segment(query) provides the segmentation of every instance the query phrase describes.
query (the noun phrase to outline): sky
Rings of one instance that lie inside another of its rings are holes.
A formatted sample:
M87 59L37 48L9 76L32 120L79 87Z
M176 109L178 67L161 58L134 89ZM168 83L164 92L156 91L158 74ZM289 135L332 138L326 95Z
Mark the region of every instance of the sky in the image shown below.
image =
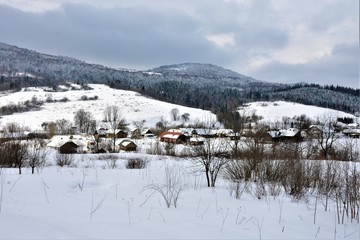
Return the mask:
M260 80L282 83L293 83L304 82L360 88L359 77L359 0L167 0L18 0L0 0L0 41L44 53L73 57L91 63L96 63L112 67L145 70L164 65L189 62L206 63L214 64Z

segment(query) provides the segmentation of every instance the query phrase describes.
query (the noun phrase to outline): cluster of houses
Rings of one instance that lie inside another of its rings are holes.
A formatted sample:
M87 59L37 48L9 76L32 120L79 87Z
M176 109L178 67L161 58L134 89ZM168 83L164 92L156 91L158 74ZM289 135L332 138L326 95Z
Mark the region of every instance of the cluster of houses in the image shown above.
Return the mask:
M128 132L120 129L109 129L105 127L99 127L93 135L84 136L82 135L56 135L52 138L47 146L58 150L62 153L104 153L114 150L108 147L113 147L113 141L115 139L115 151L137 151L138 147L134 140L135 139L145 138L149 139L156 138L150 129L145 129L140 131L136 128L132 129ZM179 128L177 129L171 129L160 134L158 140L165 143L195 145L202 145L208 138L227 138L233 140L241 137L236 135L232 129L215 129L193 128ZM301 131L295 128L284 129L268 131L262 137L263 142L281 142L288 141L299 142L306 136L319 130L315 124L305 131ZM7 141L13 139L33 139L35 135L30 132L23 132L7 134L0 131L0 141ZM342 127L342 133L347 136L353 138L360 138L360 126L357 124L349 124ZM104 145L105 141L109 144ZM243 132L246 135L247 130Z

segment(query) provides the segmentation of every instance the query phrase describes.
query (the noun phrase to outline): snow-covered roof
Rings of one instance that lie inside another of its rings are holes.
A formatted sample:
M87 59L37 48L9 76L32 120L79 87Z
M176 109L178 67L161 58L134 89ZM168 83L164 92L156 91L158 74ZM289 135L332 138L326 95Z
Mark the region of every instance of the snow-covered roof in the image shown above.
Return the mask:
M121 129L115 129L115 135L116 134L118 134L120 132L124 132L125 134L125 131ZM108 129L106 132L106 133L111 134L113 134L114 132L114 130L112 129Z
M127 147L125 146L128 146L130 144L132 144L137 145L132 141L127 139L122 141L121 141L119 145Z
M205 140L205 138L201 137L192 137L188 140L191 142L204 142Z
M219 135L233 136L234 134L233 130L231 129L220 129L216 130L216 133Z
M267 132L271 135L272 138L283 137L294 137L299 131L299 130L294 128L291 128L287 129L283 129L275 131L271 131Z
M165 132L159 137L163 138L172 139L177 139L181 136L185 136L180 132Z
M58 148L65 144L66 142L70 142L70 141L81 147L87 146L86 145L87 139L82 136L78 135L73 135L71 139L70 137L72 136L68 135L55 135L57 136L53 136L53 137L47 145L49 147Z
M214 135L216 134L216 130L210 129L198 128L196 128L192 131L196 131L197 134L203 136L210 135Z

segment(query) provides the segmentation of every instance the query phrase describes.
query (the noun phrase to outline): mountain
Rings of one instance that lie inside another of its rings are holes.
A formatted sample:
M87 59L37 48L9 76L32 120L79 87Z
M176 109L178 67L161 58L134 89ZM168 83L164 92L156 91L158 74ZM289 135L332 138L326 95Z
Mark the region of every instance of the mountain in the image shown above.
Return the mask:
M325 87L317 85L286 85L267 82L254 79L212 64L186 63L162 66L144 71L138 71L122 69L116 69L96 64L91 64L73 58L44 54L0 42L0 90L18 90L22 87L46 85L56 90L58 85L68 82L72 82L82 85L90 83L103 83L113 88L136 91L148 96L159 100L213 111L214 113L228 111L248 102L263 100L269 101L280 100L286 100L323 107L327 107L352 113L358 112L360 103L359 90L339 87Z
M190 63L181 63L183 64L178 64L161 66L156 68L152 69L153 72L160 73L166 76L173 76L192 77L190 76L196 77L200 77L208 79L230 79L237 80L244 83L256 82L260 82L260 81L240 74L230 70L212 64Z

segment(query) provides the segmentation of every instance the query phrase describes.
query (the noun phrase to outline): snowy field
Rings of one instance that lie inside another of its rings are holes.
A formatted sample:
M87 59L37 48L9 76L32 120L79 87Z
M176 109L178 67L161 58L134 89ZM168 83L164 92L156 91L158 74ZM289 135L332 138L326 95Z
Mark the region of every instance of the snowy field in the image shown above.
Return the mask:
M97 121L102 121L104 110L107 106L111 106L115 105L119 107L122 115L129 124L135 121L146 120L145 127L154 127L157 122L163 119L171 122L171 117L170 113L171 109L176 108L179 110L179 114L190 113L189 122L194 123L210 118L216 118L213 114L208 111L177 105L159 101L145 97L136 92L113 89L101 84L89 84L94 90L74 90L63 92L46 92L42 89L36 88L29 88L28 90L0 96L0 107L12 103L25 102L35 96L40 100L45 100L49 95L55 100L59 100L66 97L71 101L67 102L44 103L41 107L40 111L33 111L4 116L0 120L0 127L5 125L10 122L16 122L21 126L25 126L29 127L33 130L41 129L41 123L48 121L55 121L63 118L73 122L75 112L80 109L84 109L91 112L93 116ZM98 100L81 101L80 98L84 95L91 97L98 96Z
M204 175L194 172L193 164L188 160L169 157L119 153L117 167L112 170L106 160L98 160L100 155L78 155L73 167L60 168L54 165L46 167L38 173L31 175L30 169L24 169L21 176L17 174L17 169L2 169L0 177L0 188L2 195L0 217L1 239L173 239L360 239L360 225L346 220L344 224L336 224L335 206L331 204L330 211L325 212L323 205L319 202L314 224L314 198L309 196L308 201L296 202L284 195L259 199L249 192L245 192L239 200L229 195L229 183L219 178L216 188L206 188ZM147 188L151 183L160 186L165 184L165 169L169 169L179 177L183 190L180 195L176 208L167 208L164 200L159 193ZM140 157L149 160L148 166L144 169L125 169L125 162L128 157Z
M12 103L16 104L20 102L25 102L35 96L40 100L46 100L50 95L53 100L59 100L67 97L70 101L65 103L61 102L47 103L41 106L41 110L14 114L0 118L0 127L5 125L10 122L16 122L21 126L30 127L31 130L37 130L41 129L41 124L46 121L54 121L62 119L73 121L75 112L80 109L84 109L91 112L94 118L98 121L102 121L104 109L109 106L117 105L121 110L122 115L129 124L135 121L146 120L145 127L154 127L156 123L162 119L174 124L181 124L182 121L173 122L170 113L171 109L175 108L179 109L179 114L190 113L189 123L195 123L207 121L210 119L216 119L215 115L207 111L182 106L151 99L132 91L112 89L107 86L100 84L89 84L94 90L74 90L62 92L46 92L40 88L30 88L14 93L0 95L0 107ZM248 114L254 112L258 115L263 117L263 121L267 123L272 122L281 121L283 117L290 117L299 116L305 114L312 119L315 120L322 115L329 113L338 117L354 117L353 115L325 108L281 101L274 102L254 102L249 104L245 109ZM91 97L98 96L98 100L83 101L79 99L84 95Z
M243 108L246 112L250 113L255 112L256 115L264 117L262 121L267 122L273 122L280 121L281 123L283 117L287 117L292 118L295 116L299 116L303 114L307 116L311 119L315 120L319 117L323 116L325 114L329 114L336 117L347 117L354 118L355 116L347 113L326 108L290 102L280 101L276 101L272 102L255 102L247 104L247 106Z

